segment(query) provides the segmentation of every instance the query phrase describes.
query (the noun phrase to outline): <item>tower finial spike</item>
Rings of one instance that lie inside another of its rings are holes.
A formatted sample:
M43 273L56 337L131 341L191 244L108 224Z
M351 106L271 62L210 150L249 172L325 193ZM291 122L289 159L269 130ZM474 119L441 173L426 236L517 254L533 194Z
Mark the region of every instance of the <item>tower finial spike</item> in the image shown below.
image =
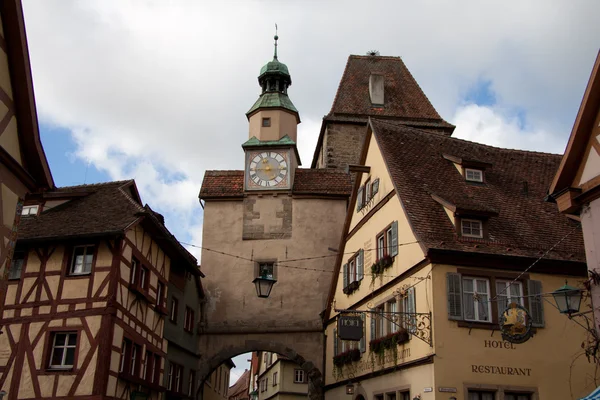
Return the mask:
M277 60L277 43L278 37L277 33L278 27L277 29L277 24L275 24L276 32L274 38L275 41L274 46L274 59Z

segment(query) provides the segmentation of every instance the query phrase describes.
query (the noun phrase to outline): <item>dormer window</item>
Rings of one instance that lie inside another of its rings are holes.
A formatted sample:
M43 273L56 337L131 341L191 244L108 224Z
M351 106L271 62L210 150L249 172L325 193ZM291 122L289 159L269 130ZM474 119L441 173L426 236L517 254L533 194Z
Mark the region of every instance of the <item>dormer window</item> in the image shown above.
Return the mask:
M478 169L469 168L465 168L465 177L467 181L476 182L483 182L483 171Z
M461 228L462 236L467 237L479 238L483 238L483 226L482 221L478 220L468 219L461 219Z
M31 205L27 206L23 206L21 214L23 216L35 216L38 214L39 206L40 205Z

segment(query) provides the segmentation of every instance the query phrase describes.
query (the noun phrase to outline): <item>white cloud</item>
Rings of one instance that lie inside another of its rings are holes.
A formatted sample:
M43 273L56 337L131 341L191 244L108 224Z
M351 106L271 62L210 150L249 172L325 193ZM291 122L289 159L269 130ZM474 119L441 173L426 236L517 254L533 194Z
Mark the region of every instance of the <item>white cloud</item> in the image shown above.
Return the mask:
M40 121L70 130L79 149L74 154L117 179L135 177L144 200L164 215L178 237L200 244L202 218L197 196L205 169L242 169L244 156L240 145L249 137L245 113L260 94L256 79L260 67L271 58L273 26L276 21L280 29L279 59L288 65L294 82L289 93L301 116L298 142L304 167L309 167L322 117L329 112L348 54L361 54L376 48L384 55L402 56L418 82L443 117L458 124L457 135L509 147L521 147L562 152L596 53L600 27L595 20L600 11L600 2L531 0L494 3L476 0L442 1L391 1L299 2L231 2L99 0L23 0ZM493 108L465 106L461 98L466 89L483 78L490 81L498 102ZM505 110L519 109L526 113L527 126L521 128Z
M459 108L452 120L456 127L453 137L486 144L497 147L508 148L554 153L562 153L564 149L564 138L544 130L523 126L523 121L519 117L499 108L491 106L481 106L474 104L468 104Z

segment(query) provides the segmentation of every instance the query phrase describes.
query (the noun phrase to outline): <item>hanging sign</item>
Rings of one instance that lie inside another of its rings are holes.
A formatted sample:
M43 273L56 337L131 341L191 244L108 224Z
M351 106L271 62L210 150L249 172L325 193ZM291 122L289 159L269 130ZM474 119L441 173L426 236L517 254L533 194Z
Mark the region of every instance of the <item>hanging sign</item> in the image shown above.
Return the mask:
M511 303L503 313L499 317L499 323L503 339L511 343L519 344L528 341L533 335L531 327L532 327L532 320L527 310L523 307L515 303Z
M338 326L337 330L339 339L343 340L358 341L362 340L363 334L363 319L359 316L340 316L338 320Z

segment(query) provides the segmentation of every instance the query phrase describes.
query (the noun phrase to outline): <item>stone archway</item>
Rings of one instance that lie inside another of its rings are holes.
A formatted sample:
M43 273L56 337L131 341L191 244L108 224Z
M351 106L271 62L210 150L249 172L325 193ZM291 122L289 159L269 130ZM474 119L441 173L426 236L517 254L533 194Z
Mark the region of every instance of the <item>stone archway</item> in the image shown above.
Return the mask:
M301 355L294 350L281 343L272 341L254 340L246 340L243 344L224 347L210 358L202 361L198 373L198 377L201 383L196 393L196 400L202 400L202 390L205 381L212 372L220 365L227 360L241 354L256 351L267 351L283 355L301 367L305 372L308 377L308 397L312 400L323 400L323 377L321 371L315 366L313 362L307 360Z

